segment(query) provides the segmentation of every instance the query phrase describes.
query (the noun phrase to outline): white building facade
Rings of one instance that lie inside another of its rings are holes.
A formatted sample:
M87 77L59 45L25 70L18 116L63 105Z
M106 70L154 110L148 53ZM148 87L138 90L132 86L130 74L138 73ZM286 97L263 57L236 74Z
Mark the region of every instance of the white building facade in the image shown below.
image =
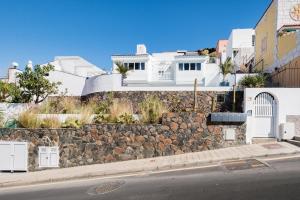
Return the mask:
M255 30L253 29L233 29L228 40L228 42L226 52L226 56L231 58L236 70L237 71L244 67L254 56L255 46Z
M202 56L195 52L181 51L171 52L167 52L148 54L144 45L137 45L137 50L136 54L130 55L116 55L112 56L113 68L113 73L117 73L117 67L116 63L121 63L130 70L125 81L126 85L131 86L185 86L194 84L195 79L197 79L200 86L207 87L215 87L219 86L222 79L219 68L218 63L211 63L209 56ZM228 79L232 82L232 77L228 76Z

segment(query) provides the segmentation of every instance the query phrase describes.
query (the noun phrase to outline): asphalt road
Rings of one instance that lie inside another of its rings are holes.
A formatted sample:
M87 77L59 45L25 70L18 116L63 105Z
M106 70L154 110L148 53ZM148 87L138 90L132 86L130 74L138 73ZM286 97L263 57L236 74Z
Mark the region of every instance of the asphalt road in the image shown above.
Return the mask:
M278 161L267 161L269 167L262 167L243 170L229 170L223 166L211 168L187 170L154 174L147 174L131 177L125 177L121 178L89 180L23 187L0 189L0 200L87 200L91 199L100 200L104 199L117 200L164 200L168 199L177 200L181 199L186 200L194 199L201 200L210 200L214 199L221 200L286 200L300 200L300 158Z

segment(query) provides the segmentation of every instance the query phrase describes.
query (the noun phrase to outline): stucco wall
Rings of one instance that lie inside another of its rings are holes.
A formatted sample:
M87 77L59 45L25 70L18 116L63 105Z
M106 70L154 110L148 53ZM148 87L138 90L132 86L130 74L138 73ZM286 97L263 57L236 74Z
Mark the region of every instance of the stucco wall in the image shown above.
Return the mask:
M300 108L299 104L300 100L300 88L294 88L296 89L288 88L247 88L244 92L244 111L248 113L254 110L254 100L256 96L263 92L266 92L270 94L275 98L276 102L276 117L275 115L276 125L275 136L280 139L279 128L280 124L287 122L287 115L300 115ZM247 142L251 142L252 136L255 135L255 127L257 126L254 122L254 115L248 115L247 120Z
M276 57L275 54L276 39L277 31L277 5L276 1L273 1L272 5L271 5L255 28L256 36L255 57L255 62L257 63L263 60L257 67L257 69L262 69L266 70L267 67L272 65L274 62ZM265 50L262 50L263 43L265 43Z
M53 71L49 73L48 79L52 82L61 82L61 86L60 84L58 88L59 89L58 93L52 96L60 95L61 93L65 93L67 88L67 96L81 96L83 91L84 85L85 87L86 78L72 74L67 73L60 71Z

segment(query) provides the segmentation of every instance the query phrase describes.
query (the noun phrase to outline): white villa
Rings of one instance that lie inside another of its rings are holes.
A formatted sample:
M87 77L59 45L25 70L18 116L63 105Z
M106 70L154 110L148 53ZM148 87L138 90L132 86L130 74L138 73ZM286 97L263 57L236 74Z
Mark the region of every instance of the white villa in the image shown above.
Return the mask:
M121 63L130 70L125 81L127 86L136 87L141 87L146 86L150 87L159 86L190 86L194 84L195 79L197 79L199 86L206 87L219 87L222 80L222 74L220 74L219 65L219 61L215 59L210 59L210 57L199 55L198 52L194 52L181 50L172 52L153 53L151 54L147 53L145 45L137 45L137 50L135 54L123 55L112 55L113 69L113 73L117 73L116 68L117 68L116 63ZM227 78L231 87L235 82L235 77L229 74Z
M237 71L245 67L248 62L253 58L254 58L255 44L255 30L253 29L233 29L229 37L226 49L225 57L229 57L233 60L232 61L235 66L235 70Z
M216 90L225 91L232 90L232 86L237 84L246 74L231 74L227 75L225 80L227 81L226 87L220 87L223 80L223 76L220 72L219 66L220 60L207 56L200 55L195 51L180 51L156 53L149 54L146 49L145 45L137 45L137 50L135 54L129 55L114 55L111 57L113 65L112 72L108 73L93 64L78 56L59 56L54 58L54 61L42 65L50 64L54 66L55 70L49 73L48 79L53 82L61 82L58 95L63 93L68 96L84 96L93 93L111 91L193 91L195 79L197 79L197 86L204 90ZM127 77L124 81L125 85L122 85L122 76L116 70L116 63L121 63L130 70ZM10 69L9 75L7 79L16 82L15 77L16 73L22 72L15 67ZM33 67L31 60L28 64L29 67Z

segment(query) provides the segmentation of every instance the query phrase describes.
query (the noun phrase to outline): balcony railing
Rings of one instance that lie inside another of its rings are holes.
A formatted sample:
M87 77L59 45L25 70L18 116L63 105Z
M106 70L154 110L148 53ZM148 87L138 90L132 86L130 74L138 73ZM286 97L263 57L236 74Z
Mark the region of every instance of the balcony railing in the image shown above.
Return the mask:
M161 81L164 80L173 80L174 76L173 77L173 73L169 72L162 72L164 73L160 73L156 76L159 78L157 79Z

